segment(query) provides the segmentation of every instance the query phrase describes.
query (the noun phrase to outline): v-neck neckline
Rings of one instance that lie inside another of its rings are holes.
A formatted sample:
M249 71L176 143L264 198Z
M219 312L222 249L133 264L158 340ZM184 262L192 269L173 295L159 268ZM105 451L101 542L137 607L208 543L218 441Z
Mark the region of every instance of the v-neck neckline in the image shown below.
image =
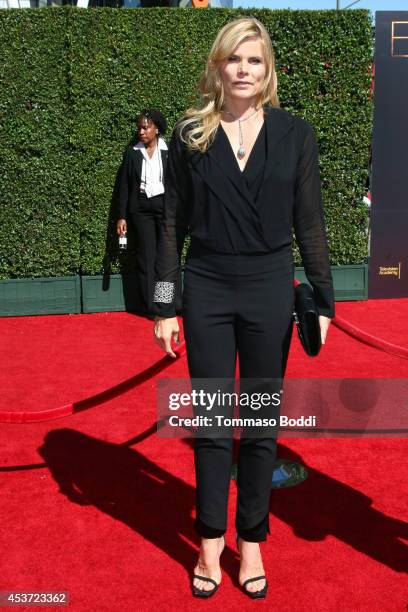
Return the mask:
M227 142L236 164L238 170L241 176L243 176L252 156L252 154L260 138L261 134L265 128L266 118L264 116L264 120L262 125L253 144L252 148L249 154L243 169L239 166L238 160L232 146L227 134L221 122L219 124L222 129L222 131Z

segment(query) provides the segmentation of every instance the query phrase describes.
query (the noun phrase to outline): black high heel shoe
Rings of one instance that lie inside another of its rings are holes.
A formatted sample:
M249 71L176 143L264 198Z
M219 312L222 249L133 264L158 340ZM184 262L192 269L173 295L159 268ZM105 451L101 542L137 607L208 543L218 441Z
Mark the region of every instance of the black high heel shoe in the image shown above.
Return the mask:
M241 590L252 599L258 599L265 598L267 593L268 587L268 583L265 575L255 577L245 580L241 586ZM255 591L249 591L246 587L249 583L258 581L262 579L266 580L265 581L265 585L261 590ZM236 532L236 542L238 551L240 553L238 544L239 536Z
M192 592L193 596L203 598L208 598L215 594L219 587L218 583L214 579L201 575L193 574L192 581ZM214 588L210 590L201 589L194 585L194 580L195 578L212 583L214 586ZM220 554L220 558L225 548L226 543L225 540L225 535L223 535L224 542L224 546Z

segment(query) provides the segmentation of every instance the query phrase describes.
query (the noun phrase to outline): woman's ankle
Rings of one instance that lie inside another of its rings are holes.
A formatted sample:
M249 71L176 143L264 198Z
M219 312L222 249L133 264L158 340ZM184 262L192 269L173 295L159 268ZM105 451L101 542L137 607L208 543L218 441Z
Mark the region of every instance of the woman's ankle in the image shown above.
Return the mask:
M213 538L207 538L201 537L201 545L206 546L214 546L218 545L224 541L225 537L224 535L221 536Z

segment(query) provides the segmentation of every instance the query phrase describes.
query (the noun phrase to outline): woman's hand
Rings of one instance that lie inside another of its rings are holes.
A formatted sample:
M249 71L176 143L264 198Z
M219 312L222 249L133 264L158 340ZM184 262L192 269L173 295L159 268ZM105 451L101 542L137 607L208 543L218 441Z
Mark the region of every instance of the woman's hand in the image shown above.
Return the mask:
M116 230L117 228L117 233L119 236L124 235L127 231L127 223L125 219L120 219L117 221Z
M325 341L327 333L331 320L331 318L321 315L319 315L319 320L321 335L321 340L322 344L325 344Z
M171 345L171 341L173 337L176 344L180 345L179 330L180 332L177 317L165 318L157 316L154 323L154 335L157 343L167 354L176 359L176 355L173 351Z

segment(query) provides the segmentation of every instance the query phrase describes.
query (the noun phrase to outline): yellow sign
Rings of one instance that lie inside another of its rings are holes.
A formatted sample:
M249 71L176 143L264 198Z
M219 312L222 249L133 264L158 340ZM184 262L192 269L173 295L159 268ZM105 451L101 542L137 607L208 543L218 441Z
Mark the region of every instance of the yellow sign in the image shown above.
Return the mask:
M400 263L399 261L398 266L379 266L378 274L381 276L396 276L399 280L401 277L401 261Z

